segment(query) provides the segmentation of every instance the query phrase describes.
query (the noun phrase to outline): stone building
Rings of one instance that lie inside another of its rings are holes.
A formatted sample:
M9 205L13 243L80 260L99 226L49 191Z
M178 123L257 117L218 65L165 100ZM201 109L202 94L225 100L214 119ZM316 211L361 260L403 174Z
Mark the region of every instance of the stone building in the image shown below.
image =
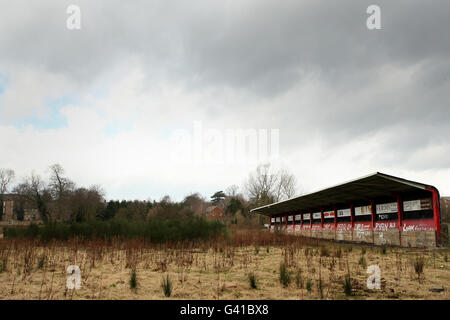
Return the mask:
M22 200L17 194L5 194L1 196L2 202L1 206L2 212L2 221L15 221L19 220L28 221L34 221L38 222L41 221L41 217L39 211L34 204L29 201Z

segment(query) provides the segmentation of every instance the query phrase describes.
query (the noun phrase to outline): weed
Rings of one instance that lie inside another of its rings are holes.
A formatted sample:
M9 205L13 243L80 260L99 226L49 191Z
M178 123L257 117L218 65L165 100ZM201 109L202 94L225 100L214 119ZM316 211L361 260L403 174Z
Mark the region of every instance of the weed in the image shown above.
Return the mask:
M366 260L364 256L361 256L359 260L359 264L364 268L362 269L365 269L367 264L366 265Z
M312 291L313 281L311 279L307 279L306 286L307 291L310 292Z
M172 292L172 283L170 279L169 275L166 275L165 279L164 276L161 283L161 287L163 290L164 294L166 297L170 297Z
M347 274L344 279L343 282L343 284L344 292L346 296L350 296L352 293L352 280L350 276L350 274Z
M257 282L256 275L252 272L248 274L248 279L250 286L251 289L257 289Z
M280 282L285 288L288 287L291 281L291 279L290 275L288 271L285 263L281 263L280 266L280 271L279 280Z
M130 289L136 289L137 287L137 280L136 271L137 270L133 269L131 274L130 277L129 283L130 287Z

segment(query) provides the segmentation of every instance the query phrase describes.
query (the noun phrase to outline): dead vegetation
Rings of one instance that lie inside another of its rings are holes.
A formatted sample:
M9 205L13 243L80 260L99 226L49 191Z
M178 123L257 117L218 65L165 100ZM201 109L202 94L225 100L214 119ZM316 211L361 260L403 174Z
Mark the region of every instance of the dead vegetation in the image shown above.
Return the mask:
M122 241L116 239L83 241L79 240L40 242L36 240L0 239L0 299L7 299L178 299L449 299L450 267L448 260L448 249L436 250L372 247L340 244L313 239L264 232L240 231L231 236L208 241L183 241L156 244L137 239ZM367 289L367 268L371 265L378 265L381 270L381 290ZM79 266L81 276L81 290L71 290L67 288L67 268L71 265ZM429 292L430 287L443 286L446 291L439 293Z

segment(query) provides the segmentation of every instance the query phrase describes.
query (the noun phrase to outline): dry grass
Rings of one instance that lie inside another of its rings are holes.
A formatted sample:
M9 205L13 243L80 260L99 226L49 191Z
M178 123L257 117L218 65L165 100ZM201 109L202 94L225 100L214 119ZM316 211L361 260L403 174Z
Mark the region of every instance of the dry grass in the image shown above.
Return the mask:
M0 299L166 299L160 280L169 275L172 285L170 299L450 299L450 264L447 260L448 250L434 250L395 248L387 248L384 255L378 247L366 246L364 255L367 266L375 264L381 268L381 290L368 290L366 284L368 275L360 262L362 250L351 250L349 245L268 233L242 232L233 235L232 239L223 239L202 243L174 243L154 245L137 240L104 242L99 240L86 242L75 240L64 242L41 243L25 240L0 240L0 294ZM67 290L66 285L66 270L69 265L78 265L81 270L82 283L80 290ZM279 280L280 264L284 264L293 281L285 289ZM414 263L418 255L423 258L424 264L419 283ZM350 275L352 294L346 295L343 286L346 275ZM130 275L136 269L137 289L130 289ZM442 285L446 290L441 293L431 293L428 288ZM249 273L257 279L257 289L249 286Z

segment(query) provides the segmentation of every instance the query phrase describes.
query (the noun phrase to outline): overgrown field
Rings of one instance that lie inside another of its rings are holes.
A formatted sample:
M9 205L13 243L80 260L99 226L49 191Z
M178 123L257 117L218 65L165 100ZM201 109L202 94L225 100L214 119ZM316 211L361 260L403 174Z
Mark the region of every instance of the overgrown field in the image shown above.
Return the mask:
M158 244L153 242L136 239L85 240L51 241L16 239L0 239L0 299L7 299L450 299L450 264L448 260L448 249L435 250L374 247L342 244L264 232L240 231L228 236L222 236L209 240L175 241ZM378 265L381 271L381 289L367 289L367 268L371 265ZM67 269L71 264L80 268L81 289L67 289ZM429 288L443 286L445 291L440 293L430 292Z

